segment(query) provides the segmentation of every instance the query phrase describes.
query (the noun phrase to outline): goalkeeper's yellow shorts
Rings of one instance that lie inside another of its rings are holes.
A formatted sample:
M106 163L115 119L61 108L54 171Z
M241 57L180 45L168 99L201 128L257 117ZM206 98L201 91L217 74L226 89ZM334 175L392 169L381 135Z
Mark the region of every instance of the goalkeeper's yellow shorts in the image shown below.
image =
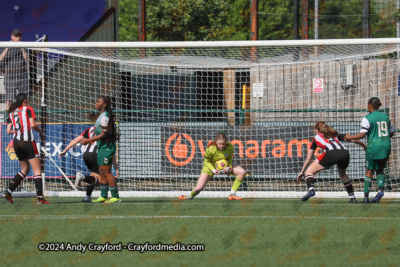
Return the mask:
M203 166L201 172L202 173L204 173L212 177L214 176L214 173L213 175L212 170L210 170L207 166Z

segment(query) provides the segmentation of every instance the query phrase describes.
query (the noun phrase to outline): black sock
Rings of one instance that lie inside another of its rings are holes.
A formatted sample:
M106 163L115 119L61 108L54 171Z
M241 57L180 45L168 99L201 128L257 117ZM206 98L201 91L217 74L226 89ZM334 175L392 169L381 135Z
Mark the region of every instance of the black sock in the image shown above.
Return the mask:
M25 177L25 176L22 172L18 172L10 183L7 191L10 193L12 193L18 186Z
M85 179L84 177L83 182L84 182L91 185L96 182L96 177L92 176L85 175Z
M93 185L87 185L86 194L87 196L91 196L95 186Z
M314 184L315 180L313 176L311 175L309 175L305 177L306 182L308 190L314 189Z
M384 186L379 186L378 189L378 191L382 191L383 193L384 189Z
M37 197L43 197L43 183L41 175L39 175L34 177L35 184L37 195Z
M367 193L364 192L364 198L369 198L369 192Z
M353 183L351 179L349 182L345 183L343 183L346 190L347 191L349 196L354 196L354 192Z

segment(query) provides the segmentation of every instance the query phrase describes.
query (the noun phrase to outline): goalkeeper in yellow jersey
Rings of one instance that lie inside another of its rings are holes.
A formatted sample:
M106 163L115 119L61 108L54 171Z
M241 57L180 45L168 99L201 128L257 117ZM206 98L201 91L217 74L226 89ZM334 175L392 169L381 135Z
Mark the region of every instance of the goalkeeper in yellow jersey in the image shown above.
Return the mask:
M181 195L178 199L184 200L188 199L192 199L199 194L208 182L212 179L214 175L223 174L235 174L236 178L235 180L228 198L230 200L239 200L243 199L236 195L236 192L239 188L245 176L245 170L241 166L237 165L232 165L232 159L234 148L232 144L227 141L226 135L224 131L219 131L213 142L208 145L205 153L203 166L197 184L193 190L191 191L190 195ZM215 167L215 162L221 159L224 159L228 161L228 165L225 169L221 170L217 170Z

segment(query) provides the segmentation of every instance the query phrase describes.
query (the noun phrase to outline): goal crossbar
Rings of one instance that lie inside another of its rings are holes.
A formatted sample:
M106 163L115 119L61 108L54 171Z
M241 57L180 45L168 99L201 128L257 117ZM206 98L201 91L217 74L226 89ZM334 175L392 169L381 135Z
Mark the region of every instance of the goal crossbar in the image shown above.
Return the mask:
M77 173L90 174L82 158L84 149L78 144L62 157L58 157L67 144L95 123L87 116L95 112L95 103L100 95L110 95L120 135L116 156L120 167L118 171L114 170L121 196L143 197L150 196L173 197L191 192L201 172L206 148L219 131L225 131L234 148L233 162L246 170L247 175L238 193L245 197L301 197L307 189L305 183L295 180L301 170L314 135L314 125L322 120L342 134L357 134L360 130L360 121L368 114L367 107L368 99L375 96L381 100L381 112L387 114L397 129L400 122L400 104L398 87L400 68L399 56L400 38L380 39L192 42L44 42L0 42L0 48L10 47L17 50L21 48L28 50L28 69L30 104L36 112L38 124L46 129L46 139L41 142L39 150L45 149L55 163L50 162L48 158L43 159L45 174L45 191L48 196L84 196L86 187L80 185L74 193L67 181L75 182ZM13 147L12 136L6 134L6 123L1 125L1 189L6 188L19 166ZM351 155L347 173L353 182L357 197L362 197L365 173L365 152L361 147L351 143L344 143ZM335 166L317 174L316 189L319 197L348 197ZM396 196L400 190L400 139L395 135L392 139L392 151L385 174L386 197ZM205 197L226 197L231 189L235 176L215 176L199 196ZM22 194L34 192L34 184L31 179L26 179L19 189ZM374 179L371 191L376 193L377 187ZM322 151L317 149L315 156L321 155Z
M0 48L11 47L34 48L85 48L89 47L94 48L176 48L205 47L203 48L212 47L252 47L275 46L319 46L344 45L380 44L400 44L399 38L375 38L365 39L360 38L356 39L333 39L311 40L292 40L244 41L204 41L168 42L0 42Z

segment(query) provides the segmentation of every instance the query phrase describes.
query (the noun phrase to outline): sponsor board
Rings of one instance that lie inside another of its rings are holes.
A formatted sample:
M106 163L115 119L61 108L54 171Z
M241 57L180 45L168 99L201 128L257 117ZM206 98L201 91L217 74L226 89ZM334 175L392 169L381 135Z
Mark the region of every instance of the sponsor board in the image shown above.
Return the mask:
M211 133L216 133L220 130L225 130L229 141L234 145L235 150L232 163L244 165L248 168L252 166L257 166L266 172L275 171L286 169L292 172L299 172L307 155L307 150L312 140L314 134L310 127L302 126L286 126L269 128L269 127L254 126L243 129L242 127L231 127L228 129L221 129L221 127L183 127L178 130L172 127L161 127L163 152L162 153L162 171L169 173L193 173L193 171L201 171L205 150L214 137Z
M59 155L72 140L84 132L84 130L94 125L92 124L47 124L46 131L46 136L45 149L67 176L74 178L77 172L87 173L91 172L87 169L83 159L83 146L78 144L70 149L67 154L59 159ZM20 168L19 162L13 147L13 135L7 135L6 132L7 124L1 124L1 178L12 178ZM61 174L51 161L46 158L45 169L46 178L61 178ZM38 133L33 130L39 153L41 142ZM32 174L32 170L28 176L29 178Z

